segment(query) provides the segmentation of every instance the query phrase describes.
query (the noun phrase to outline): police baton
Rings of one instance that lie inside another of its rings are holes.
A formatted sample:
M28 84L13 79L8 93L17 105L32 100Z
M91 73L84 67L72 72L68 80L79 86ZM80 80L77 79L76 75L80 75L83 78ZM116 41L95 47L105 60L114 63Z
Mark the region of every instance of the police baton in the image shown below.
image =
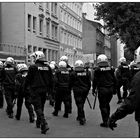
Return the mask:
M91 103L90 102L87 96L86 100L87 99L90 109L92 109Z
M93 105L93 111L95 108L97 97L97 92L96 90L94 97L95 97Z

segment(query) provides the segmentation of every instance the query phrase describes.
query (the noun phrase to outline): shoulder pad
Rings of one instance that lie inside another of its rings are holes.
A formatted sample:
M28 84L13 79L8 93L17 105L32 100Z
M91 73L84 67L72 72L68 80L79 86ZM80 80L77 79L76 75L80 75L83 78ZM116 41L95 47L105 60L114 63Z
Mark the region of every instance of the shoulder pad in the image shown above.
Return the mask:
M69 71L60 71L62 75L63 74L69 74Z
M111 69L111 67L103 67L99 69L102 71L110 71Z
M83 72L77 72L77 76L86 76L87 74L85 71Z
M48 66L41 66L43 67L39 66L38 65L38 70L48 71L49 70Z
M16 70L12 67L8 68L6 67L3 69L8 70Z
M124 68L129 68L129 66L121 66Z

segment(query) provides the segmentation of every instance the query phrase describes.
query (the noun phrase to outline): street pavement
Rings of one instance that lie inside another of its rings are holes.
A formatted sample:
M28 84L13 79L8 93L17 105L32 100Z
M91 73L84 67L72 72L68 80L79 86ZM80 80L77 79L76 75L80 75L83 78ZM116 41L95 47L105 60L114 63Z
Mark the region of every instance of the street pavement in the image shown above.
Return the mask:
M24 105L23 104L23 109L21 119L22 120L18 121L14 119L10 119L6 116L5 107L6 109L6 104L5 102L4 108L0 110L0 137L3 138L55 138L137 138L138 134L138 129L137 124L134 119L134 114L129 115L123 119L118 121L118 126L113 132L111 129L107 128L103 128L99 125L102 121L100 112L99 108L98 99L96 105L95 110L90 109L90 108L87 101L86 100L85 107L85 112L87 121L86 125L82 126L76 121L77 112L75 104L75 102L73 99L73 107L72 114L68 117L70 118L63 118L63 115L64 107L62 104L62 109L58 117L52 116L53 108L50 106L48 101L46 102L45 109L45 115L50 128L49 131L47 131L46 135L42 134L41 135L40 129L35 128L35 123L29 123L29 120L28 113ZM114 95L112 100L110 104L111 104L111 113L113 113L119 105L117 105L117 99L116 95ZM93 102L94 98L91 94L88 97L93 107ZM16 105L14 108L14 113L16 109Z

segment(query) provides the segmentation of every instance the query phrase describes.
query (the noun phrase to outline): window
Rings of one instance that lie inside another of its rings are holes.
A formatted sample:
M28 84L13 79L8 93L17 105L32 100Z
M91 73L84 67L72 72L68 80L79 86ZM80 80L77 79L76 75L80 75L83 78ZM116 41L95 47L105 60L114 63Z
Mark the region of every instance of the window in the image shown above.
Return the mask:
M46 37L49 37L50 31L50 23L47 19L46 21Z
M54 14L57 15L57 3L54 3Z
M52 39L54 39L54 32L55 28L54 30L54 25L52 25Z
M47 1L46 5L46 9L49 10L49 3Z
M57 26L55 26L55 40L57 40Z
M36 30L36 17L33 17L33 31L35 34Z
M40 47L39 46L38 51L42 51L42 48Z
M28 45L28 53L32 53L32 46L30 45Z
M28 14L28 31L31 31L31 15Z
M37 51L37 47L35 46L33 46L33 52Z
M39 18L39 29L40 35L43 35L43 19L41 18Z

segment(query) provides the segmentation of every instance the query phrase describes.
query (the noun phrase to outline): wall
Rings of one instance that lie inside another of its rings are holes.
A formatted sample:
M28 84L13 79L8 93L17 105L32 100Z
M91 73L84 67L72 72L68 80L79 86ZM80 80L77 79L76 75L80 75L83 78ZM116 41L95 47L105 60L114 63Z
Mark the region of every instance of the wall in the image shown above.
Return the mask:
M2 5L1 10L2 18L1 16L2 32L2 42L6 43L10 43L14 44L15 43L20 45L24 45L24 3L1 3Z
M82 34L83 38L83 43L82 41L83 45L83 51L85 54L89 54L97 52L96 51L96 28L90 23L92 22L88 22L84 17L83 20L83 36Z

